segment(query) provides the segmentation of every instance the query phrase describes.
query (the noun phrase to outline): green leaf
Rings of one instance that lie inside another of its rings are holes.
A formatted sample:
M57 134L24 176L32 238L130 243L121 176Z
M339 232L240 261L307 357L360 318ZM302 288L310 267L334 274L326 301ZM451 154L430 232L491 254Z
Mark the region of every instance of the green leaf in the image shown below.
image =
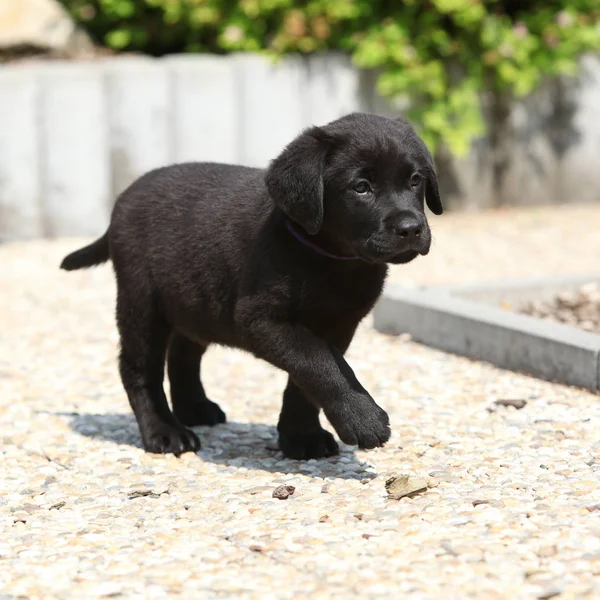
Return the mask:
M120 29L111 31L106 34L105 40L108 46L116 50L120 50L126 48L130 44L131 40L131 31L124 29Z

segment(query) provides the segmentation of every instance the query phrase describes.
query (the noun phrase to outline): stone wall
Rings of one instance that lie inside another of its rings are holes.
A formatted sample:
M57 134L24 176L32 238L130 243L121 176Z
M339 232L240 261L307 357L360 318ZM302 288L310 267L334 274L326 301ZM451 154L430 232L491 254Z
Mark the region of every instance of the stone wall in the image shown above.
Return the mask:
M0 66L0 241L47 236L97 235L106 228L114 197L139 175L155 167L179 161L206 160L264 166L305 126L325 123L350 111L388 112L386 105L374 92L372 74L356 71L342 54L326 54L304 59L293 56L274 65L257 55L210 56L192 55L163 58L124 57L87 61L43 61ZM575 81L550 82L528 100L508 105L508 118L499 130L491 119L493 137L478 142L468 159L459 160L441 156L438 165L447 203L452 208L490 207L497 204L600 201L600 58L585 57L581 76Z

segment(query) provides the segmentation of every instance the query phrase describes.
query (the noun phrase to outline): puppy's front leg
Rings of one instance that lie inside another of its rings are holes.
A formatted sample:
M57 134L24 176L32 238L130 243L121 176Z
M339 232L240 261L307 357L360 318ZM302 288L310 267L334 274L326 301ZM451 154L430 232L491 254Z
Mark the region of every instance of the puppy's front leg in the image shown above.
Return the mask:
M339 350L316 336L304 326L265 318L254 317L242 320L248 347L255 355L288 372L293 381L317 407L322 408L326 416L344 443L367 449L382 446L391 437L388 414L379 407L359 382Z

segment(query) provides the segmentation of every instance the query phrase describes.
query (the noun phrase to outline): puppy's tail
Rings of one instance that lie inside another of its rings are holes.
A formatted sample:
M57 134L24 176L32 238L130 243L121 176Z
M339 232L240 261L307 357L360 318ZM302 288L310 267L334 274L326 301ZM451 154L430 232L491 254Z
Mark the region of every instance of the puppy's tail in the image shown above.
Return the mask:
M91 244L72 253L65 257L59 267L64 270L70 271L93 266L106 262L110 257L108 235L108 230L103 236Z

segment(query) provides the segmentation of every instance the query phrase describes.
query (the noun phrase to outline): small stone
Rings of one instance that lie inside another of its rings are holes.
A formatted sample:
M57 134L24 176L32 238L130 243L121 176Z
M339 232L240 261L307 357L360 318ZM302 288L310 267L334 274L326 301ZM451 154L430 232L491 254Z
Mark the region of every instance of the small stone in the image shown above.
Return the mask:
M48 510L59 510L66 505L66 502L65 501L61 501L57 503L50 506Z
M428 488L428 480L423 478L412 476L413 475L403 474L405 475L394 476L386 481L385 486L389 498L397 500L407 496L411 496L427 490Z
M556 555L558 551L557 546L553 544L554 545L549 545L541 547L537 552L537 556L545 558L550 557Z
M555 585L548 585L542 587L535 597L539 600L547 600L553 598L562 594L564 590L561 586Z
M471 522L471 518L464 516L460 516L449 520L448 523L451 526L459 526L467 524Z
M142 489L136 490L128 494L128 499L133 499L142 497L159 498L163 494L169 494L168 490L158 493L148 489Z
M528 401L524 399L498 399L493 403L497 405L509 407L513 407L517 409L521 409L525 407Z
M262 546L258 545L252 545L248 548L253 552L263 552L264 548Z
M273 497L281 500L285 500L295 493L295 487L290 485L280 485L273 491L272 496Z
M26 523L29 516L29 514L22 510L18 510L20 511L15 511L12 516L13 516L13 523Z
M451 542L448 540L441 540L440 545L445 551L448 554L455 557L459 555L458 554L454 549L452 546Z

